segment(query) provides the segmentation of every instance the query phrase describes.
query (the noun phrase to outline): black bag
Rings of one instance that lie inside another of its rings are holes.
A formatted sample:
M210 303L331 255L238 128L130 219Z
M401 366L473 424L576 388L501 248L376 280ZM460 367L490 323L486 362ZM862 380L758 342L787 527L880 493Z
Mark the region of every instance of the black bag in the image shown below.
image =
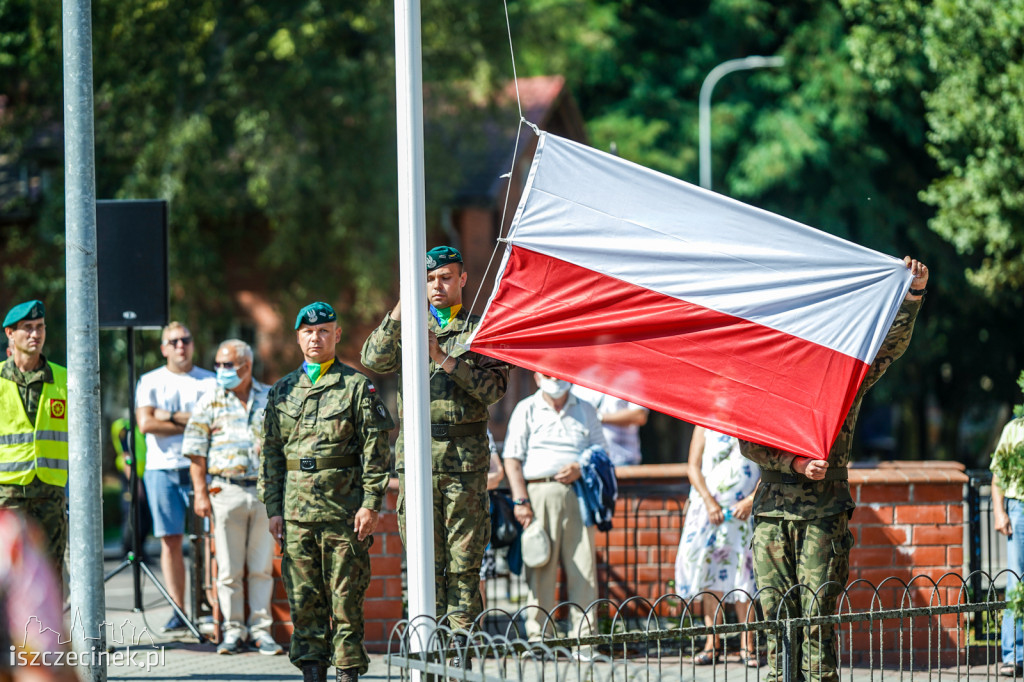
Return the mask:
M506 494L496 490L489 491L490 501L491 525L491 538L490 543L492 548L496 549L509 546L517 542L522 532L522 527L515 517L514 512L514 506L510 497Z

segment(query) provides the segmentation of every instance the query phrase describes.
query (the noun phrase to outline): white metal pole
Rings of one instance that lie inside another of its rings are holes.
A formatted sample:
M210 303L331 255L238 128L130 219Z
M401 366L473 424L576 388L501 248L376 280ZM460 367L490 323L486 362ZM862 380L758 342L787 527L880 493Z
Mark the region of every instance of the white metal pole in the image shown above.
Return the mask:
M409 619L416 627L412 640L413 651L423 650L433 631L435 608L434 547L431 475L427 325L424 158L420 0L395 0L397 141L402 355L402 386L404 411L402 423L405 453L405 503L408 598Z
M69 519L71 623L82 627L72 630L72 646L84 663L80 667L84 678L92 682L106 681L103 564L100 417L100 391L97 278L93 84L90 0L63 0L64 124L66 232L66 267L69 471L70 513Z
M726 75L735 71L771 67L782 67L785 62L784 58L779 56L766 57L762 56L751 56L745 58L729 60L718 65L711 70L703 81L699 94L699 170L700 186L706 189L711 189L712 185L711 160L711 124L710 109L712 91L719 80Z

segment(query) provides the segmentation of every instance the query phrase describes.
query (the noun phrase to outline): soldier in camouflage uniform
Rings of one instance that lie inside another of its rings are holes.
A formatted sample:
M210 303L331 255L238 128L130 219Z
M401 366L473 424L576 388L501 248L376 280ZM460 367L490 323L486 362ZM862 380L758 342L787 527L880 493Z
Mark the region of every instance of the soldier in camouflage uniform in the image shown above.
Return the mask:
M904 259L915 279L852 404L827 460L816 460L741 440L741 453L761 467L761 481L753 505L755 524L753 543L756 580L764 613L767 619L834 615L837 601L849 579L849 553L855 539L848 526L855 505L850 492L847 476L855 422L865 393L907 349L928 279L928 267L908 257ZM795 628L791 646L793 679L837 681L837 645L834 626ZM770 673L767 680L783 680L783 653L773 634L768 636Z
M369 379L337 361L333 352L341 334L334 310L325 303L314 303L301 310L294 326L306 362L274 385L269 393L264 428L263 453L258 488L270 519L270 531L283 546L282 572L294 626L290 647L290 660L303 671L304 680L325 680L326 666L334 663L339 681L355 680L368 669L369 660L363 644L363 604L370 577L369 549L388 482L389 460L388 432L395 425Z
M6 315L3 324L11 356L0 363L0 507L14 509L31 518L45 534L47 553L55 568L58 580L62 579L64 557L68 534L65 488L68 470L67 405L67 370L63 367L47 361L42 352L46 337L45 308L42 301L34 300L15 305Z
M448 613L451 627L469 629L482 610L479 582L480 564L490 536L489 503L486 486L490 458L487 435L488 406L500 400L507 389L508 366L499 361L464 350L463 345L480 321L462 306L462 291L467 279L460 252L444 245L427 252L428 292L431 314L428 324L430 366L418 370L430 374L431 455L434 517L434 555L436 578L436 606L438 618ZM378 373L396 372L401 368L400 303L396 306L364 343L361 359L364 366ZM404 541L404 450L401 436L397 446L397 467L400 477L399 515Z

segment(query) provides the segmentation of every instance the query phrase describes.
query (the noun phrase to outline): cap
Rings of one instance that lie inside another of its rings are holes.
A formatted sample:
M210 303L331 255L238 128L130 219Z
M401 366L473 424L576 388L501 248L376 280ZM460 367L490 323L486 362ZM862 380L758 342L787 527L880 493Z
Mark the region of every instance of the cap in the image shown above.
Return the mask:
M533 568L544 566L550 559L550 541L542 524L534 521L524 530L520 538L523 563L527 566Z
M298 330L302 324L317 325L336 321L337 317L335 311L329 304L322 302L314 302L302 308L298 314L295 323L295 330Z
M438 246L429 250L426 255L426 264L428 272L443 266L455 263L464 263L461 254L456 248L448 246Z
M43 318L45 315L45 307L42 301L38 300L31 300L16 305L9 310L3 322L4 327L12 327L22 320L34 320Z

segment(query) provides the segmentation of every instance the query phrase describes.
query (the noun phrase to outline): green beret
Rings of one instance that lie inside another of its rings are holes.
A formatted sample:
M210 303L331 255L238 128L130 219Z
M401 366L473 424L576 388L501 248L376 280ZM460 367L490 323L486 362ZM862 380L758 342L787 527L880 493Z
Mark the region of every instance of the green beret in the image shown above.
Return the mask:
M464 263L461 254L456 248L448 246L437 246L427 252L426 257L427 272L454 263Z
M337 317L335 311L329 304L322 302L314 302L302 308L298 313L295 324L295 330L298 330L302 324L317 325L336 321Z
M43 318L45 315L45 307L42 301L38 300L31 300L16 305L10 309L5 318L3 324L4 328L13 327L19 322L23 320L34 320Z

